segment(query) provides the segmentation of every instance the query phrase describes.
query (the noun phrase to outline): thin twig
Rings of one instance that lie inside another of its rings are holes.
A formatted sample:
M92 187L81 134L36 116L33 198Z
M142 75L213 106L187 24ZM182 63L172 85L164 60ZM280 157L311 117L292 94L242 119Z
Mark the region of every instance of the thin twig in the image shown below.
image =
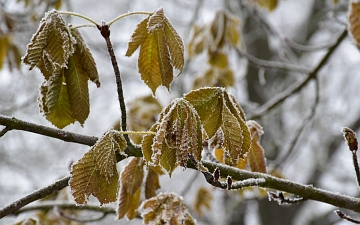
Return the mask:
M317 76L319 71L325 66L328 61L330 57L347 35L347 31L345 28L344 30L338 38L334 45L331 47L322 59L311 73L309 73L308 77L305 79L296 83L295 83L287 88L287 89L270 100L258 109L257 112L253 113L249 118L253 120L258 118L264 115L277 106L290 96L298 92L304 87L313 79Z
M288 38L284 38L284 39L288 44L288 45L294 49L301 51L308 52L314 51L318 51L322 50L327 49L334 45L334 43L328 43L316 45L308 46L310 45L304 45L297 43L294 41Z
M300 137L306 126L311 122L315 115L316 109L318 105L319 101L319 83L318 79L315 79L315 89L316 87L315 96L315 100L310 112L308 116L304 119L302 124L300 128L298 130L293 136L290 141L289 144L288 148L283 152L285 152L284 156L280 157L276 161L274 164L274 168L277 168L284 164L285 161L291 156L295 149L296 144L297 144L300 139Z
M354 167L356 174L358 184L360 187L360 173L359 166L358 162L357 155L356 151L352 151L353 161Z
M354 219L344 213L339 210L335 210L334 212L342 219L344 219L351 222L356 224L360 224L360 221Z
M62 209L79 210L85 210L104 213L105 214L115 214L116 212L114 208L108 207L101 207L98 205L86 204L88 205L77 205L73 203L71 203L67 201L43 201L45 202L40 202L35 205L27 206L20 209L14 213L14 215L18 215L25 212L36 210L47 210L55 208L53 207L58 207Z
M122 83L121 79L120 72L116 58L111 41L110 40L110 34L109 25L104 22L103 22L101 26L97 26L100 31L106 42L107 47L111 60L115 75L117 87L118 96L118 100L120 105L121 115L121 125L122 131L127 131L127 121L126 108L123 91ZM129 146L130 144L131 146L131 142L129 138L128 134L124 134L125 139Z
M236 51L239 56L242 57L246 58L250 63L259 68L277 69L288 70L295 72L304 73L304 74L309 73L312 71L308 69L303 67L290 64L281 62L271 61L260 59L243 51L238 48L235 48Z
M18 210L26 205L30 204L30 203L45 197L51 194L52 193L60 190L67 186L70 178L70 176L61 179L50 185L36 191L20 199L1 209L0 210L0 219L6 216L14 213Z
M7 132L11 130L10 128L6 126L5 128L0 131L0 137L4 136Z
M65 15L75 16L86 20L94 24L94 25L98 26L97 22L88 17L78 13L65 11L57 11L57 13Z
M125 17L132 15L149 15L153 14L152 12L136 11L134 12L129 12L121 15L115 18L109 22L107 23L109 27L115 22Z
M101 220L107 216L107 215L108 214L104 213L100 216L96 218L88 218L88 216L86 216L86 219L81 219L74 216L66 215L57 205L55 208L54 206L54 211L60 216L66 219L66 220L78 222L83 223L92 222L96 222Z
M70 132L65 131L58 129L48 127L20 120L14 117L10 117L2 115L0 115L0 125L6 126L9 130L21 130L30 132L62 140L66 142L70 142L82 144L90 146L94 145L98 139L97 137L92 136L88 136Z

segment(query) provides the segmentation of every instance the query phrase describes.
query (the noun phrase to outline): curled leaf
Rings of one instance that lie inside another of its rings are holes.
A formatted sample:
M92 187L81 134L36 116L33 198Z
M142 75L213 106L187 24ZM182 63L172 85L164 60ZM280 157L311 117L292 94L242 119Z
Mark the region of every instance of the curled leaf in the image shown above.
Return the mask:
M189 153L198 163L201 159L202 143L202 137L200 119L194 108L184 99L176 99L171 102L169 106L164 109L156 127L156 133L153 139L152 150L153 151L151 161L156 165L160 165L166 169L170 175L178 164L186 169L186 165ZM148 142L148 138L144 137L143 144Z
M69 56L73 54L74 50L74 44L76 41L71 35L69 28L59 14L54 10L46 13L44 17L41 21L38 31L34 34L31 40L30 44L28 44L26 54L22 59L25 64L29 65L31 69L38 65L38 64L45 56L51 64L52 68L51 72L66 67Z
M248 160L252 171L255 172L267 173L266 164L266 160L263 147L260 144L260 137L263 133L263 129L256 121L250 120L246 122L248 126L249 127L252 139L251 142L251 147L250 151L248 155Z

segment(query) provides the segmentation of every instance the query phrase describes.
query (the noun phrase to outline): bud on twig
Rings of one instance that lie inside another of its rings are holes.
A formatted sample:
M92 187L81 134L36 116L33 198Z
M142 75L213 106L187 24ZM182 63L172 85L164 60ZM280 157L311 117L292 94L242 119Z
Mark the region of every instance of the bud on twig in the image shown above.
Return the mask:
M218 167L217 167L214 172L213 174L214 180L214 182L217 182L219 179L220 175L220 171Z
M358 149L358 142L356 137L356 133L352 130L350 128L344 127L342 131L343 131L343 135L346 142L348 146L350 151L357 151Z
M232 179L229 175L227 178L227 186L228 190L231 190L232 184Z

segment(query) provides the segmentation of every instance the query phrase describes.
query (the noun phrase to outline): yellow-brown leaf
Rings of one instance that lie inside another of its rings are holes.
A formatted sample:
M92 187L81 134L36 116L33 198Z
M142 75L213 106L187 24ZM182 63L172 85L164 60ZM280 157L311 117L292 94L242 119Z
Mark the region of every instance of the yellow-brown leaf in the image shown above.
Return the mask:
M207 208L205 209L210 210L211 206L211 203L213 199L213 197L209 190L203 187L199 188L194 202L194 206L193 206L196 213L201 216L202 214L203 216L203 209L201 208Z
M165 224L194 224L193 218L191 216L187 208L183 202L182 198L173 193L162 193L157 196L146 200L145 200L140 207L142 210L141 216L143 217L143 222L145 225L152 224L157 224L160 220Z
M152 168L154 167L149 167L145 183L145 198L148 199L156 196L156 189L157 191L160 187L161 188L159 180L159 176L157 172Z
M263 147L260 145L259 141L260 137L263 133L263 129L257 122L250 120L251 121L247 121L247 124L250 129L252 140L251 148L249 153L248 158L250 165L251 170L254 172L258 172L267 173L266 164L266 160Z
M121 173L121 188L118 202L117 213L117 218L120 219L124 217L126 213L129 220L135 217L134 215L140 201L140 191L144 173L143 166L144 168L144 162L140 157L135 157L131 159L131 160Z
M119 177L116 166L116 157L115 152L120 144L119 143L115 144L112 137L115 135L120 135L117 131L111 130L105 133L87 153L77 162L71 167L71 178L69 183L73 197L78 204L85 204L87 201L89 196L92 195L98 199L101 205L116 201L116 197L118 188L118 183Z
M360 47L360 2L355 0L351 0L350 2L349 0L349 12L348 16L349 28L350 33L359 49Z

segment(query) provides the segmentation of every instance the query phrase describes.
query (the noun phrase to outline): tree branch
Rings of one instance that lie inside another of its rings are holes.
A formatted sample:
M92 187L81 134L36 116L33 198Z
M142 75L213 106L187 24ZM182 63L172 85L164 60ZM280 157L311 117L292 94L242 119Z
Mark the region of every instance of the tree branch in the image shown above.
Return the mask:
M26 212L36 210L47 210L55 208L53 207L58 207L62 209L79 210L85 210L99 212L106 214L115 214L116 212L114 208L108 207L101 207L98 205L90 205L92 204L86 205L77 205L73 203L71 203L67 201L46 201L44 202L40 202L35 205L29 206L27 206L15 212L14 215L18 215L24 212Z
M0 219L8 215L13 214L18 210L23 207L35 201L45 197L53 193L62 189L68 185L68 182L70 178L70 176L66 176L68 177L63 178L48 186L38 190L20 199L1 209L0 210Z
M305 79L296 83L295 83L287 88L287 89L270 100L258 109L257 112L253 113L249 118L252 119L256 119L264 115L284 101L285 99L294 94L298 92L309 83L312 79L316 79L317 76L319 71L324 67L328 61L330 57L334 52L347 35L347 31L345 28L344 30L338 38L334 45L331 47L322 59L311 73L309 73L308 77Z
M360 199L347 196L331 192L316 188L311 185L307 185L294 182L283 179L277 178L267 174L253 172L242 170L222 164L201 160L202 165L208 168L209 172L202 173L208 176L209 180L213 179L213 172L217 167L220 171L220 175L225 178L229 176L236 181L241 181L255 179L262 182L255 182L258 186L273 189L290 193L297 195L307 200L313 200L330 204L339 207L345 208L356 212L360 212ZM32 193L14 202L0 210L0 218L14 213L21 208L30 203L46 196L67 186L70 177L68 176L50 185ZM32 124L12 118L0 116L0 124L5 125L14 123L13 127L19 130L23 130L32 132L52 137L54 136L59 139L63 140L63 138L59 138L58 132L65 132L60 130ZM138 146L128 146L126 153L130 156L142 157L141 148ZM89 144L90 140L98 139L94 137L83 136L85 144ZM188 162L188 168L197 169L197 165L194 165L191 159ZM227 188L226 184L219 183L220 188ZM25 128L19 127L19 123L25 125ZM66 140L68 141L77 143L81 143L74 140ZM28 127L35 127L38 129L28 129ZM46 131L51 130L50 136ZM119 158L118 161L122 160L124 158Z
M48 127L20 120L14 117L10 117L2 115L0 115L0 125L6 126L6 130L21 130L30 132L62 140L66 142L71 142L90 146L94 145L99 138L92 136L88 136L70 132L65 131L58 129Z

